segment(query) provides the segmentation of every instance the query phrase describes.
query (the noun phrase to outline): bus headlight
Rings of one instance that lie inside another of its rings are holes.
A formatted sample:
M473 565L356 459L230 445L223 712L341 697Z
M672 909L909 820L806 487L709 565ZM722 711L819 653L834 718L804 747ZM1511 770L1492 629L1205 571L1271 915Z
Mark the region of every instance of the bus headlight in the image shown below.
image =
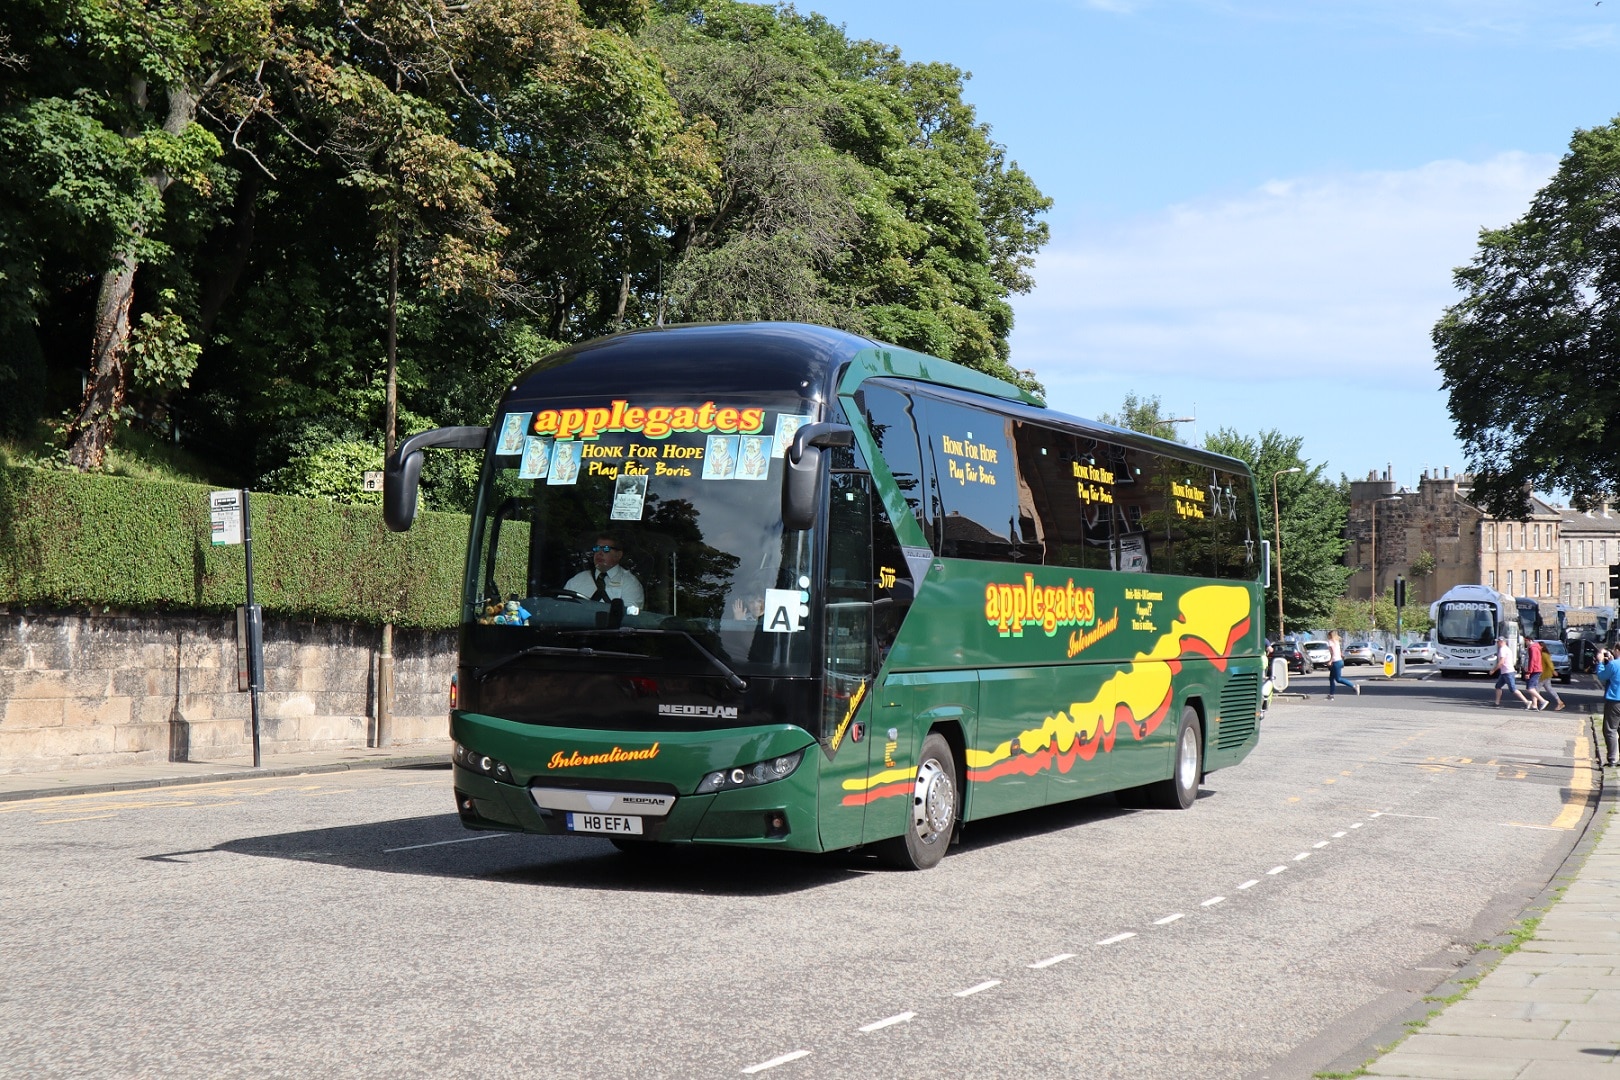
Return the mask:
M456 764L475 772L506 782L512 782L513 774L506 764L488 755L480 754L458 743L453 743L453 760Z
M802 750L744 766L708 774L696 788L695 794L707 794L747 787L759 786L784 779L792 774L802 762L804 754Z

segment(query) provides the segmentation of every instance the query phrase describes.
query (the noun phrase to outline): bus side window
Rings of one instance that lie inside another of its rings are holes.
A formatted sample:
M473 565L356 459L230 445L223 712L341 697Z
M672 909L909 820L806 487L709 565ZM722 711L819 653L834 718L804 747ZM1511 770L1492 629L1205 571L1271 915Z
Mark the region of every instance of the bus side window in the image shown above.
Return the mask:
M884 461L921 528L927 542L937 549L933 525L932 498L929 489L930 478L926 473L912 401L906 394L877 380L867 380L857 392L857 400Z
M939 553L947 557L1013 562L1019 555L1015 534L1020 515L1019 492L1009 430L1011 422L998 414L935 398L914 398L923 405L928 454L939 499Z

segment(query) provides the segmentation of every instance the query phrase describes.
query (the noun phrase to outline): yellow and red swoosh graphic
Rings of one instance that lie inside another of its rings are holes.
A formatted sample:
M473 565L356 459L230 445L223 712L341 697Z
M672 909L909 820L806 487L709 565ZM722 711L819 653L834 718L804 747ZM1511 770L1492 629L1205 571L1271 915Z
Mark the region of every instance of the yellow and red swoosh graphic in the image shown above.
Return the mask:
M1068 773L1077 759L1090 761L1099 750L1110 752L1121 727L1139 741L1157 729L1173 703L1173 680L1187 658L1207 658L1223 672L1233 645L1250 630L1251 600L1247 589L1240 586L1201 586L1182 595L1177 619L1152 647L1105 680L1094 697L1047 716L1043 723L990 750L966 749L967 780L982 783L1010 774L1030 775L1054 767ZM888 769L865 778L844 781L843 805L860 805L909 792L915 769Z

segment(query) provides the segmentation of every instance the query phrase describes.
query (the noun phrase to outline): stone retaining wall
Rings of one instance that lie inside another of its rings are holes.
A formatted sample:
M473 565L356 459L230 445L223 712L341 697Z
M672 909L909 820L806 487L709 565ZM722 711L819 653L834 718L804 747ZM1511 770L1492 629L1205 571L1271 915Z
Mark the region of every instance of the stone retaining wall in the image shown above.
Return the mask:
M152 762L237 758L252 752L250 695L237 691L235 616L95 616L0 614L0 773ZM366 746L373 733L380 628L347 624L265 620L265 689L260 698L260 746L265 759L278 753ZM449 679L455 668L455 633L395 629L394 703L388 745L405 745L447 736Z

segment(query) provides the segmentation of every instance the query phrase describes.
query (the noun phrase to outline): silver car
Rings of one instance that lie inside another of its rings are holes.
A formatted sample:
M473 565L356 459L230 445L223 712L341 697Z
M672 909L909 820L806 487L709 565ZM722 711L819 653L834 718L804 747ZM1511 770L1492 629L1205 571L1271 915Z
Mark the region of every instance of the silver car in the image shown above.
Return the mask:
M1315 666L1328 666L1331 662L1331 648L1326 641L1308 641L1303 643L1303 647L1308 657Z
M1403 647L1405 663L1436 663L1436 653L1433 643L1427 640L1409 643Z

